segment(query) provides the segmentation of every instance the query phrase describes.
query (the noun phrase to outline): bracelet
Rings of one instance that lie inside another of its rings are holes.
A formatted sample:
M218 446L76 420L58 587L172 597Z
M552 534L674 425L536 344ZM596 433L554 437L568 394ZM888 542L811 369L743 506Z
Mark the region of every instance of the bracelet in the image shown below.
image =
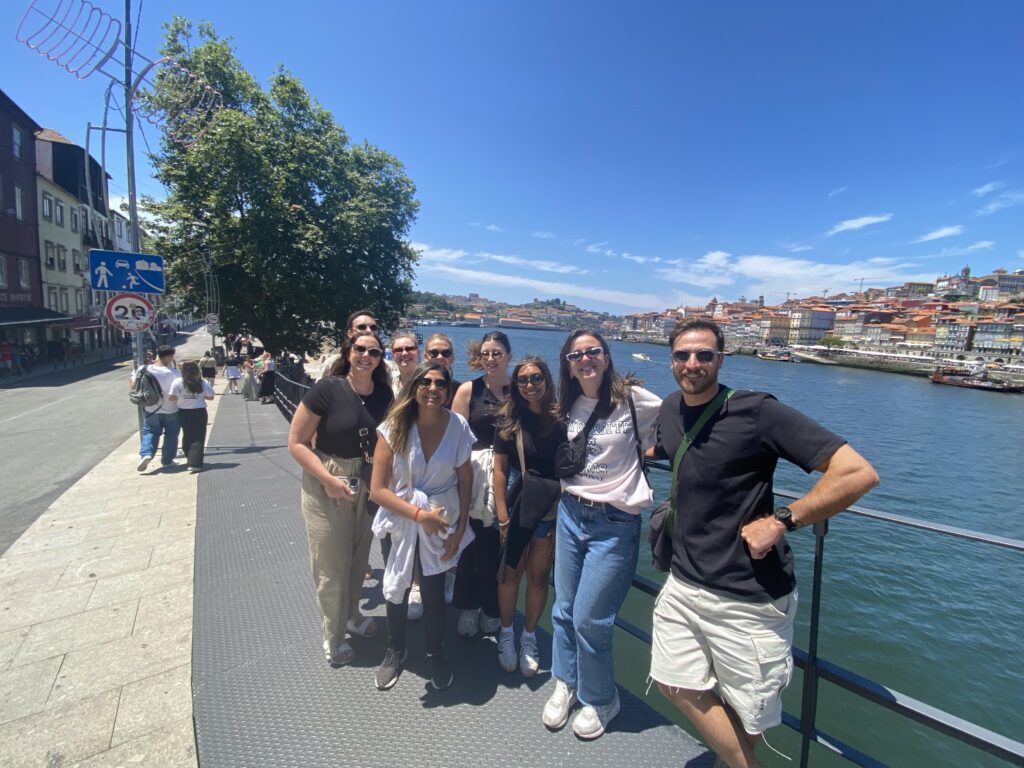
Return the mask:
M498 523L499 527L506 527L510 524L510 520L506 520L503 522L500 521L500 519Z

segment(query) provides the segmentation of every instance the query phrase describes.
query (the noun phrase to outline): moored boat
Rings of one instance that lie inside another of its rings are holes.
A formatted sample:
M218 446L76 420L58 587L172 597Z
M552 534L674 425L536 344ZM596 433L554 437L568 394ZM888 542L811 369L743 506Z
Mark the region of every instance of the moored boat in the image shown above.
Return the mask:
M943 365L936 369L932 374L930 378L933 383L997 392L1014 393L1024 392L1024 386L1017 385L1004 381L996 381L988 378L987 371L983 366L969 367L958 365Z

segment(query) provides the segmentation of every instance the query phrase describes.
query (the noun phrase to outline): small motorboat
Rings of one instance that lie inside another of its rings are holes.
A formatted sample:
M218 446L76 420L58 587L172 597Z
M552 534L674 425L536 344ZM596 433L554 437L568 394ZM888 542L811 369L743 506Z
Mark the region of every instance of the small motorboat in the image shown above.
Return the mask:
M639 361L648 362L650 361L650 357L645 353L633 353L632 358Z

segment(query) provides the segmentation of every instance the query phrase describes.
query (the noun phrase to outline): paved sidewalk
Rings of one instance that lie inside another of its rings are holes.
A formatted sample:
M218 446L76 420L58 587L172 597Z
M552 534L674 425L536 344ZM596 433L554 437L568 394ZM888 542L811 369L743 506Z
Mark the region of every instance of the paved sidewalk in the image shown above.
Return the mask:
M193 578L197 475L189 475L184 466L138 474L138 434L133 435L56 501L0 559L0 766L197 766L191 688ZM212 425L220 397L209 404Z

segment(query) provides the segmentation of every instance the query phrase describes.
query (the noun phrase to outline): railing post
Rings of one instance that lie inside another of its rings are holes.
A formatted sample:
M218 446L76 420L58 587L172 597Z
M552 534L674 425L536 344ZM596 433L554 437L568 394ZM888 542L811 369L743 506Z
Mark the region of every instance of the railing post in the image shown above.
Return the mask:
M810 623L806 664L804 670L800 717L801 747L800 768L807 768L809 759L809 751L816 729L816 711L818 688L818 641L824 548L824 543L828 528L828 519L814 523L815 551L813 568Z

